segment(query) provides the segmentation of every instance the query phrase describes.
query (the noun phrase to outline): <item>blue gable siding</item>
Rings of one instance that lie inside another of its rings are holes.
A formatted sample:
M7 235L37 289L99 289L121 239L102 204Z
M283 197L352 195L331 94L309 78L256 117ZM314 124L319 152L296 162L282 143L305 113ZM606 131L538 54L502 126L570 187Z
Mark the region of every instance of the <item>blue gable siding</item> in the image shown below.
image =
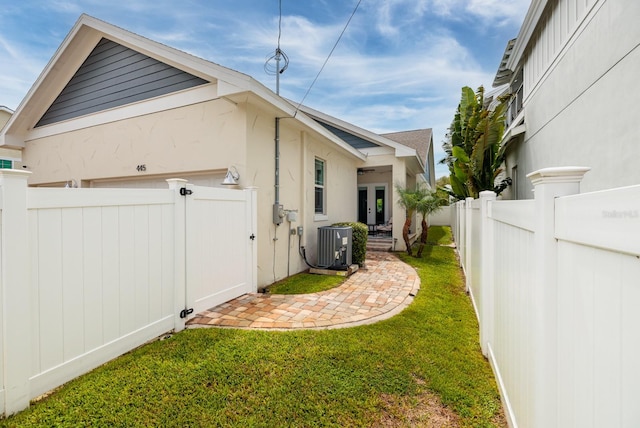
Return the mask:
M378 145L372 142L337 128L318 120L315 120L320 124L335 135L356 149L361 149L365 148L378 147Z
M53 123L159 96L207 83L207 81L161 62L109 40L103 38L94 49L36 125L36 127Z

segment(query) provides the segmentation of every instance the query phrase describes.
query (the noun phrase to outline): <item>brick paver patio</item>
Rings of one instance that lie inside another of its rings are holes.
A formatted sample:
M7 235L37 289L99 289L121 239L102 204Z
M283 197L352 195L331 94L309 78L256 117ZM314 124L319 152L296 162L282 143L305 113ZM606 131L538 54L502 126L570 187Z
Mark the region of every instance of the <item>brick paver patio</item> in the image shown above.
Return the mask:
M393 316L410 304L420 287L420 280L415 270L390 253L382 252L367 252L366 269L361 269L352 275L339 287L323 292L299 295L277 295L253 293L244 295L231 301L198 314L187 323L189 328L212 326L253 329L316 329L339 328L372 323Z

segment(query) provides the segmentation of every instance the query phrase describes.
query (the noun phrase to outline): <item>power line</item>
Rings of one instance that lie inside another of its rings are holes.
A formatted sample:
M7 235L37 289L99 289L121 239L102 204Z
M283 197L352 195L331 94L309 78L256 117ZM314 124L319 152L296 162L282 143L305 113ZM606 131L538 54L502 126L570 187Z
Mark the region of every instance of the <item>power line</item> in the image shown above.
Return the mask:
M277 47L274 53L269 57L267 59L264 65L265 74L276 76L276 93L279 94L279 75L283 73L288 68L289 62L289 57L280 49L280 44L282 29L282 0L279 0L279 11L278 32ZM285 65L280 66L281 61L283 61ZM274 60L275 62L275 66L271 65Z
M304 96L296 108L293 116L295 117L300 108L300 107L308 95L310 91L318 79L332 55L337 46L349 25L359 6L362 0L358 0L358 1L354 9L334 45L324 62L321 68L306 92Z

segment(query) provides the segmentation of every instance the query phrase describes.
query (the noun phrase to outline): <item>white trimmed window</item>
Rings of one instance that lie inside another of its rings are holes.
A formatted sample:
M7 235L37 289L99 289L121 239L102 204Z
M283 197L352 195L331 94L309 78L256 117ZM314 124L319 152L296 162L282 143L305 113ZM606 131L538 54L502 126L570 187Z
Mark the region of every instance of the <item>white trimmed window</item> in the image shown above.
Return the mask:
M326 214L325 204L326 200L325 183L326 183L325 168L325 161L317 158L315 160L315 215L321 215Z

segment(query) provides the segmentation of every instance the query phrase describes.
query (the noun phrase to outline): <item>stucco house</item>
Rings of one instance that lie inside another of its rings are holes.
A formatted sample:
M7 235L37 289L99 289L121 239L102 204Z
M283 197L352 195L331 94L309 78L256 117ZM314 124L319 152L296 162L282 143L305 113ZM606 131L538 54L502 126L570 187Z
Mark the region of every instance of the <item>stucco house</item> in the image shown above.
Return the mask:
M583 191L594 191L640 183L640 170L636 167L640 156L640 130L637 125L636 102L638 92L636 78L640 71L640 29L635 22L640 14L640 2L632 0L533 0L516 39L509 41L494 81L494 86L508 84L513 97L508 113L507 126L502 144L506 152L505 172L514 182L502 195L508 199L533 199L533 188L526 175L541 168L574 165L592 167L580 185Z
M12 115L13 111L7 107L2 105L0 105L0 131L8 121Z
M7 169L13 168L13 162L16 160L20 160L20 151L3 148L0 148L0 168ZM5 106L0 105L0 131L2 130L13 114L13 110L12 110Z
M298 239L307 247L310 259L315 259L316 229L339 221L365 220L363 209L375 208L376 198L382 199L382 215L366 217L367 223L382 223L405 215L396 204L395 185L411 186L420 181L433 184L433 149L430 129L381 136L284 99L249 76L150 40L87 15L82 15L63 42L0 134L0 150L11 152L14 168L31 171L29 186L88 187L167 187L167 178L184 178L197 185L220 186L228 170L238 171L238 188L258 187L258 287L307 268L297 251ZM277 217L278 209L298 212L295 224ZM392 235L399 241L395 249L402 249L401 222L395 222ZM304 235L292 240L287 238L300 225Z

